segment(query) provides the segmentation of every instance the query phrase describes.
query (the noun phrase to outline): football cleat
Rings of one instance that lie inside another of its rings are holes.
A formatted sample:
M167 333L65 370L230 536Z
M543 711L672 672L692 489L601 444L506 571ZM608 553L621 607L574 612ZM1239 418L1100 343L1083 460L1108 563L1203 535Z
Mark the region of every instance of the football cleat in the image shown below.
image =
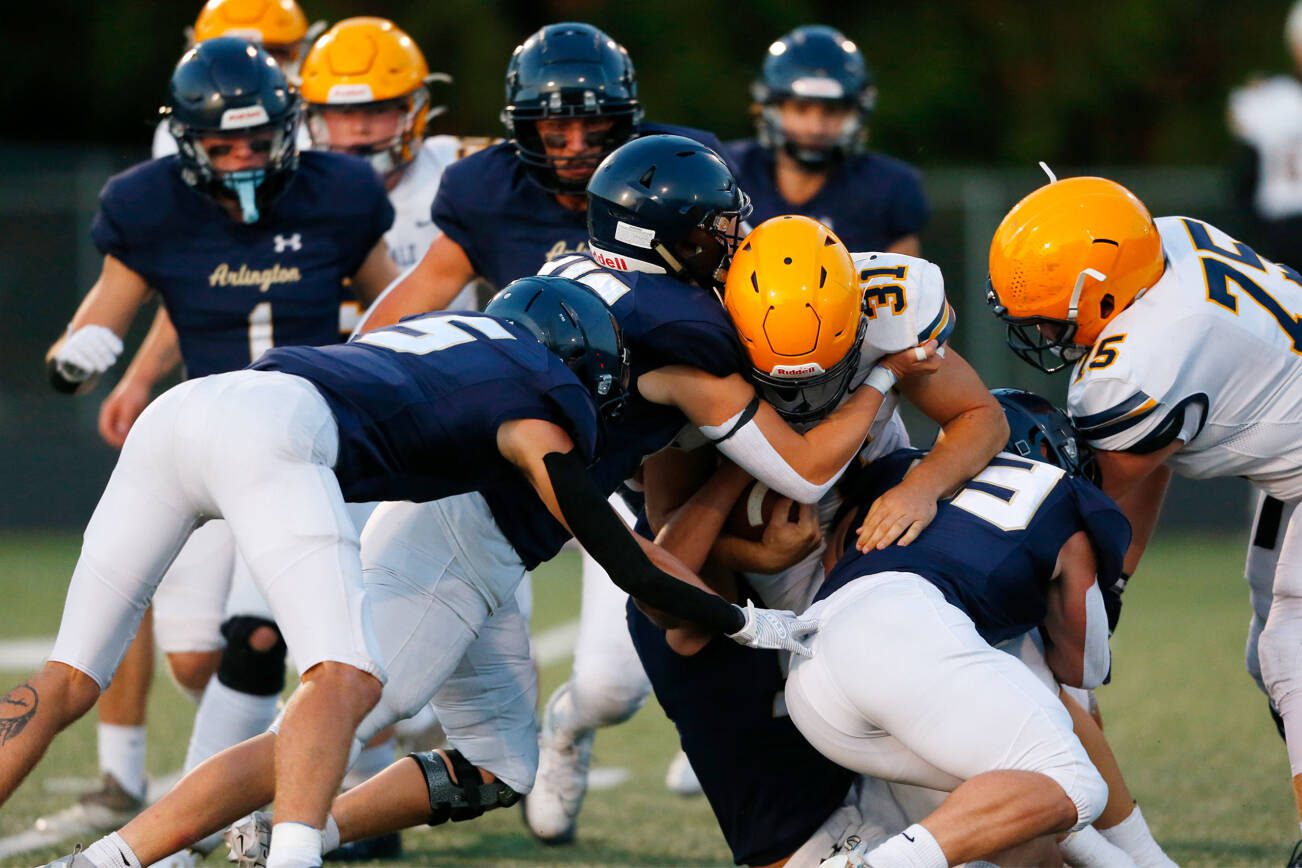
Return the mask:
M672 793L686 797L698 796L703 794L703 788L686 754L679 750L668 767L665 780L666 788Z
M224 834L224 839L229 849L227 860L243 868L265 868L271 837L272 824L270 812L257 811L234 823Z
M588 786L588 776L595 731L585 730L576 735L558 731L553 723L552 706L563 691L558 691L553 697L544 716L540 741L539 764L534 787L524 801L524 813L527 826L538 841L550 845L571 844L576 836L577 818Z
M36 819L35 826L37 831L63 839L110 832L120 828L136 816L144 807L144 800L128 793L111 773L104 773L100 787L82 795L76 804L48 816Z

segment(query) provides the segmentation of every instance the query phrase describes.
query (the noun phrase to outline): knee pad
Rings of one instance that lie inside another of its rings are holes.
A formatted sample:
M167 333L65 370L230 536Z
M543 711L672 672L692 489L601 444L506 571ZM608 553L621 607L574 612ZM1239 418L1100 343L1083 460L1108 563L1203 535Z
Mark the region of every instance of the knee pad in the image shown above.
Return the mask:
M427 825L434 826L450 821L459 822L477 818L488 810L513 806L522 796L501 782L484 783L479 770L465 759L459 751L452 750L445 752L460 783L454 783L443 758L435 751L413 753L408 756L416 761L424 775L428 790L431 814Z
M218 681L232 690L255 696L269 696L278 694L284 688L287 647L274 622L261 617L235 616L224 622L220 630L227 643L223 652L217 675ZM275 644L265 651L254 650L248 642L255 631L262 627L268 627L276 631L277 637Z

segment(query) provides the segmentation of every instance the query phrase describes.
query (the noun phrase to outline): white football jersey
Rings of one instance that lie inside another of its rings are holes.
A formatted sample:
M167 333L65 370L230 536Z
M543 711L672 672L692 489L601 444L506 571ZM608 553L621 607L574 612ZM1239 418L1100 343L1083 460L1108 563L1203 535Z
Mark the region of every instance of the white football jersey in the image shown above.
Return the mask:
M1302 310L1302 276L1288 268L1260 258L1254 251L1207 223L1185 217L1166 217L1156 220L1168 266L1160 280L1104 328L1090 353L1074 368L1068 397L1070 413L1084 437L1099 450L1151 452L1179 438L1186 444L1168 460L1174 470L1193 479L1241 475L1269 494L1286 501L1302 498L1302 326L1296 318Z
M1258 183L1255 193L1255 206L1261 217L1272 220L1302 214L1302 82L1292 76L1278 76L1251 84L1233 91L1230 96L1228 110L1231 131L1259 153Z
M853 384L856 389L882 357L935 339L943 345L954 329L956 316L945 295L943 274L937 265L924 259L895 253L864 252L851 254L864 296L867 321L858 369ZM907 443L890 445L892 439L881 437L897 414L897 395L893 390L887 394L870 430L870 439L860 458L872 460Z

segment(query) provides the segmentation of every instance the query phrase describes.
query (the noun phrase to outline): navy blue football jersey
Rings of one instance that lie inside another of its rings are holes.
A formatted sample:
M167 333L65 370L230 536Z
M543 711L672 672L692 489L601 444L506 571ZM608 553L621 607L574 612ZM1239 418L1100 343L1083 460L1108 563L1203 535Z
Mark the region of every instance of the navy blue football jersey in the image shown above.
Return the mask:
M589 462L594 455L598 433L596 410L591 396L565 364L527 331L508 321L478 313L439 313L415 316L347 343L326 347L286 347L270 350L251 368L290 373L311 381L328 402L338 423L340 447L335 469L345 499L355 502L395 500L428 501L513 480L524 496L546 510L521 473L497 451L497 427L512 419L543 419L564 428Z
M883 251L903 237L919 233L929 220L929 210L918 171L906 163L878 153L855 154L839 165L814 197L800 206L791 205L781 195L776 185L773 154L752 139L732 142L726 146L735 165L737 182L751 198L753 210L750 220L752 226L779 215L798 214L814 218L831 228L852 252Z
M632 389L620 418L604 427L604 443L592 471L596 484L609 495L636 471L644 457L666 447L688 422L677 408L650 403L635 391L639 375L669 365L684 365L721 377L745 371L747 362L727 313L711 293L668 276L607 270L584 253L558 258L544 267L544 273L578 280L596 291L613 310L630 353ZM484 492L499 526L529 567L553 557L570 535L535 500L522 497L516 485Z
M177 331L187 375L193 377L243 368L272 346L329 344L339 341L339 306L344 280L354 274L392 223L394 213L381 182L369 164L355 157L306 151L285 190L256 224L246 225L231 219L217 202L182 182L176 155L142 163L110 179L103 189L91 236L100 252L118 258L159 292Z
M787 714L784 695L785 679L777 652L750 649L718 636L693 656L681 656L668 647L664 631L653 624L630 600L626 607L634 645L662 708L676 727L683 747L699 780L737 864L766 865L785 858L799 848L841 804L856 776L822 756L804 739ZM751 592L756 605L765 603Z
M992 644L1017 636L1039 625L1046 614L1045 589L1053 575L1059 551L1068 538L1083 530L1089 535L1097 560L1100 587L1110 586L1118 577L1131 534L1129 523L1115 503L1090 482L1068 475L1053 465L1000 452L987 467L951 497L941 501L934 521L908 547L892 546L862 554L854 548L855 532L875 497L897 484L923 453L908 449L896 451L872 463L842 489L855 512L843 554L814 598L822 599L858 577L888 571L913 572L935 585L950 603L969 615L982 637Z
M566 254L586 250L588 238L585 212L566 209L549 193L530 180L525 167L510 143L500 143L458 160L444 171L432 208L432 218L439 229L463 249L477 275L499 288L514 280L536 273L546 262ZM671 134L687 136L722 154L724 145L711 133L683 127L646 123L639 126L638 135Z

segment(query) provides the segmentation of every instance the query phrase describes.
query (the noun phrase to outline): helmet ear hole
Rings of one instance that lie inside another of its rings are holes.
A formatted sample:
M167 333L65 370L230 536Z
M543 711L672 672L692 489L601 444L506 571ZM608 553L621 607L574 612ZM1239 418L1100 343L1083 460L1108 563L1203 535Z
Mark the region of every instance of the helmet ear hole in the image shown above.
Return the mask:
M1110 292L1102 296L1099 303L1100 313L1100 318L1106 320L1111 317L1115 310L1115 301L1114 297Z

